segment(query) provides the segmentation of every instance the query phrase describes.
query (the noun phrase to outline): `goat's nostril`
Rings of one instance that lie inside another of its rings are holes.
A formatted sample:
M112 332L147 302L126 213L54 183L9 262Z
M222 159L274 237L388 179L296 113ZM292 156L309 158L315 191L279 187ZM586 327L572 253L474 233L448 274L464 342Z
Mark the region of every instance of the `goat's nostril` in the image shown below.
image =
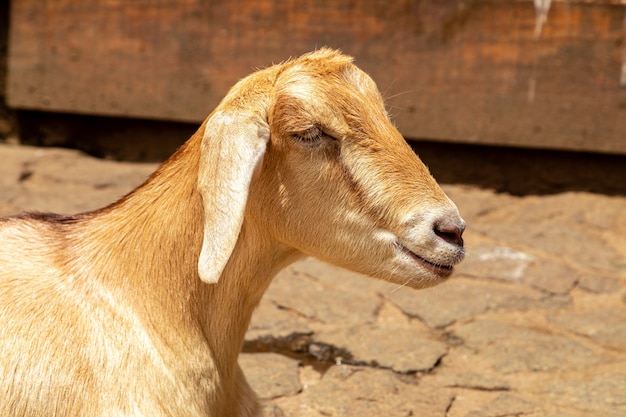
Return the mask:
M434 233L439 237L447 242L460 246L463 246L464 242L463 241L462 235L465 229L465 222L454 222L450 220L441 220L436 222L434 226Z

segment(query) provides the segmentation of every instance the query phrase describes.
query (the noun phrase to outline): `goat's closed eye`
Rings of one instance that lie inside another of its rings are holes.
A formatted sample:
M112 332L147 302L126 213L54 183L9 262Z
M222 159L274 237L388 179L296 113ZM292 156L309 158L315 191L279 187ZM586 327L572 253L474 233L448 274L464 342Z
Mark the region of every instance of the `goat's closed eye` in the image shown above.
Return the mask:
M323 130L317 127L314 127L303 132L295 133L291 137L296 141L308 145L316 146L320 144L325 139L332 139L332 137L324 133Z

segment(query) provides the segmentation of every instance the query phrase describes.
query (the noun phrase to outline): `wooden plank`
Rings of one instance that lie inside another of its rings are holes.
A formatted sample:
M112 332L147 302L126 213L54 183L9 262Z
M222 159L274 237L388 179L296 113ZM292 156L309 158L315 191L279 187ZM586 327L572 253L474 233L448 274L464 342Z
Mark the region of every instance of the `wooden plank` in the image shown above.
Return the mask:
M626 153L626 79L619 78L626 69L625 8L621 1L563 2L553 1L540 31L533 0L448 0L307 0L242 0L232 1L162 0L12 0L7 93L10 106L20 108L198 122L206 116L235 81L256 69L326 44L356 56L358 65L370 73L388 98L389 107L401 131L408 137L461 142Z

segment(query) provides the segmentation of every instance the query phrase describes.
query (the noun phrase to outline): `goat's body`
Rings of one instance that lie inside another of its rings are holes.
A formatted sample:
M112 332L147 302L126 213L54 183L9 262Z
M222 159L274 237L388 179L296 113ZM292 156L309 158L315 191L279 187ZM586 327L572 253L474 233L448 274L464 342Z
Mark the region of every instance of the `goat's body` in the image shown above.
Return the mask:
M1 275L0 302L4 308L0 309L0 385L0 416L43 416L172 415L173 410L187 410L188 415L208 415L206 387L217 386L214 382L200 380L211 375L205 368L211 364L209 352L199 337L186 343L196 345L198 352L191 353L167 342L127 301L100 284L93 281L93 276L63 275L51 256L37 254L48 240L37 241L37 233L32 233L32 248L26 248L22 262L34 265L31 269L3 268ZM3 228L1 234L21 232L12 226ZM2 259L3 266L12 260ZM179 381L185 381L183 391ZM7 239L1 239L4 248ZM195 374L197 381L189 380ZM189 338L188 332L182 336Z
M253 308L243 304L222 310L214 310L215 316L208 316L201 307L210 311L218 292L229 289L204 284L197 278L197 259L201 243L201 230L195 221L199 214L200 202L194 187L194 167L173 162L145 185L121 202L98 212L71 217L28 215L0 220L0 384L0 416L251 416L255 409L255 399L235 361ZM168 191L177 194L176 205L164 209L152 201L167 183L162 180L180 169L189 170L189 182ZM146 232L151 234L150 243L172 247L172 243L184 242L185 256L151 252L142 247ZM225 273L232 283L251 273L241 270L242 263L233 263ZM239 332L220 333L220 322L236 323ZM262 289L246 294L245 287L240 289L240 296L260 297ZM116 229L102 227L113 218L118 219ZM261 287L272 277L258 276ZM234 352L226 346L238 346Z

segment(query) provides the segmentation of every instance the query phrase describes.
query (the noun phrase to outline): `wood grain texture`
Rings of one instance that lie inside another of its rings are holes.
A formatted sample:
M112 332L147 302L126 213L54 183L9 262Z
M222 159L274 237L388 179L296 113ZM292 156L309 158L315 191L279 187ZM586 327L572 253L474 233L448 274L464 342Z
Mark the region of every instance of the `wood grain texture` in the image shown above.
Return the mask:
M625 7L622 1L553 2L539 34L533 0L451 0L443 2L432 0L244 0L230 1L170 0L12 0L7 92L10 106L20 108L198 122L208 114L233 83L254 70L327 44L355 56L358 65L375 78L401 131L406 137L461 142L626 153L626 85L621 72L626 70Z

